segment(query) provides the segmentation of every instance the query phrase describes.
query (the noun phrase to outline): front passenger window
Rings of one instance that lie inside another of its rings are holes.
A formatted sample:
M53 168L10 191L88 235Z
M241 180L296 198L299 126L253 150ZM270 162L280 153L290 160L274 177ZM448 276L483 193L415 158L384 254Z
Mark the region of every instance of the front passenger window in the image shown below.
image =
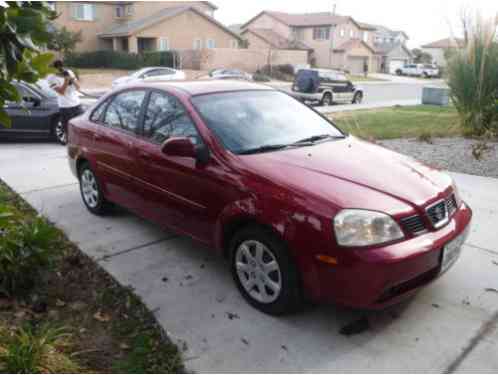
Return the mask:
M144 131L144 136L149 139L154 143L161 144L170 137L186 137L190 139L194 145L198 144L200 140L197 130L195 126L186 112L182 104L173 96L164 93L156 92L152 92L150 96L149 103L145 114Z
M112 101L107 108L104 120L105 125L115 129L119 129L135 133L138 127L140 118L140 113L146 92L142 90L133 90L118 94L112 100Z

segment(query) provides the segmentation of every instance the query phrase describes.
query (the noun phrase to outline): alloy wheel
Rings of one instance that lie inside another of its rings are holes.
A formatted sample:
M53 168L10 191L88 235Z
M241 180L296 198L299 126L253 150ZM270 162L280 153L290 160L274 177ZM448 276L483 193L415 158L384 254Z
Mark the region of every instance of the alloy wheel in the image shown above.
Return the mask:
M241 243L236 250L235 259L235 267L238 279L246 292L256 301L263 304L269 304L277 300L282 290L282 277L279 264L275 256L263 243L253 240L248 240Z
M98 207L99 199L99 192L97 182L95 177L91 170L85 169L81 175L81 187L83 195L85 202L89 207L94 208Z

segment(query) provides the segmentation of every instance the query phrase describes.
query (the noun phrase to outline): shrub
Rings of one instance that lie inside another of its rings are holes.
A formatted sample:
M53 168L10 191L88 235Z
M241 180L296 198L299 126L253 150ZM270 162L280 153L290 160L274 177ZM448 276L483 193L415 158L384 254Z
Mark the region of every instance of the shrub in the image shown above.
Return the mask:
M0 329L0 371L7 373L75 373L82 370L63 353L57 349L64 347L69 336L64 329L52 327L48 325L44 325L37 327L30 325L11 331L4 328Z
M292 81L294 76L294 67L288 63L283 65L274 65L270 67L270 65L266 65L259 69L258 72L265 75L277 80L288 81Z
M21 295L32 289L38 279L42 270L51 265L56 255L56 251L52 246L55 240L58 236L58 232L49 224L43 219L38 217L32 220L24 220L19 213L12 213L0 208L0 292L8 296Z
M452 54L447 67L448 82L451 92L451 98L459 114L462 125L467 132L477 136L496 131L498 118L496 108L497 91L498 87L498 45L495 40L496 28L494 20L484 20L478 15L474 18L465 20L466 45Z
M103 50L93 52L75 53L69 54L66 58L65 65L77 68L110 68L117 69L134 70L150 66L159 66L174 67L175 61L179 61L176 51L146 52L142 54L136 54L119 51Z
M262 72L257 71L254 75L253 73L253 80L257 82L267 82L271 81L271 79L270 77L266 75L261 73Z

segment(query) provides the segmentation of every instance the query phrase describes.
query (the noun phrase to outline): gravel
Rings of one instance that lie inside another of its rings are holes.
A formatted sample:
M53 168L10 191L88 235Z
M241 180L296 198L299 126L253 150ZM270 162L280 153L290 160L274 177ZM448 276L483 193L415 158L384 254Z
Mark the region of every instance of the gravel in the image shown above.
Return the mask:
M479 161L473 156L473 148L477 144L482 142L476 140L461 138L433 138L430 143L425 142L414 139L399 139L378 141L379 144L395 151L401 153L411 156L429 165L442 169L454 172L483 176L487 177L498 178L498 142L486 142L487 148Z

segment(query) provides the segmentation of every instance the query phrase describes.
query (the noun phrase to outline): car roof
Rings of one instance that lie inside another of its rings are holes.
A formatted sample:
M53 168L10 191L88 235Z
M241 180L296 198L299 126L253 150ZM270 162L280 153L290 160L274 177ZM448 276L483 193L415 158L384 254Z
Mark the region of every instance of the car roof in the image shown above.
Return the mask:
M194 81L174 81L164 82L156 81L158 82L150 81L145 84L140 85L153 88L164 89L173 88L184 92L191 96L216 93L238 91L252 91L256 90L265 91L274 91L274 89L268 86L235 80L198 80Z

